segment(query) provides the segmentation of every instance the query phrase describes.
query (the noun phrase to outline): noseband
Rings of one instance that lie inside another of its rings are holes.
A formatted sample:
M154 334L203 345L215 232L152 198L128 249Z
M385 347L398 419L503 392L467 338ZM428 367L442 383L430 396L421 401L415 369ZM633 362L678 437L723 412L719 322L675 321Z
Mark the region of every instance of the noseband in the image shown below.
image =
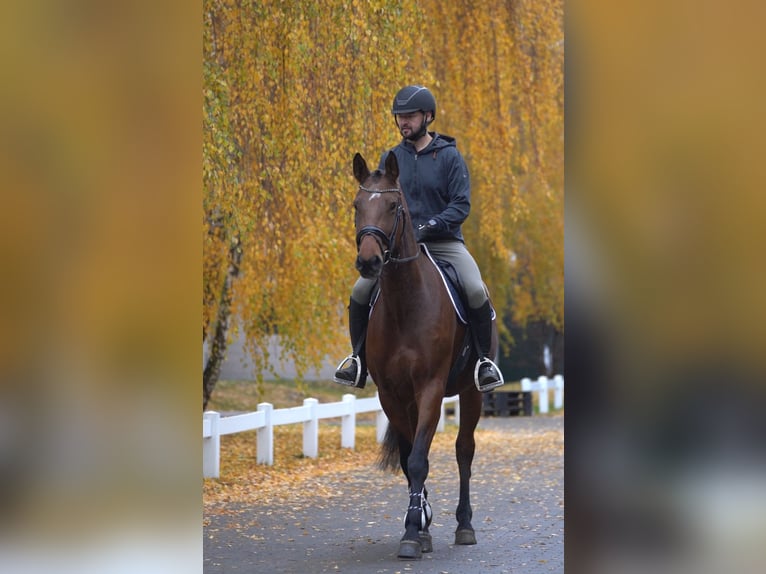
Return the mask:
M397 263L405 262L416 259L420 252L419 248L414 256L399 258L395 257L391 254L394 248L396 239L396 234L404 209L400 198L398 198L393 227L391 233L387 234L381 228L371 225L363 226L357 233L356 239L357 251L364 236L371 235L380 243L383 248L383 253L384 265L390 261ZM359 189L371 194L376 193L387 193L400 192L399 188L379 189L369 189L360 184Z

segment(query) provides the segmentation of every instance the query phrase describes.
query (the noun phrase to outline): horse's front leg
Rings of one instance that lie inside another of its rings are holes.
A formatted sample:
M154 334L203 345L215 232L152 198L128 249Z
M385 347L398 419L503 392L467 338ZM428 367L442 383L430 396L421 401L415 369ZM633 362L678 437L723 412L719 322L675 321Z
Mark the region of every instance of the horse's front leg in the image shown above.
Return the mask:
M458 465L460 482L459 501L456 511L456 518L458 525L455 534L455 545L471 545L477 543L474 529L471 524L472 516L472 508L470 502L470 488L471 468L475 451L475 445L474 432L481 414L482 396L475 388L460 394L460 403L461 409L460 426L456 442L456 456Z
M432 513L424 483L428 473L427 447L423 450L422 441L416 437L411 453L407 460L407 473L409 489L409 502L405 518L405 533L401 540L398 556L404 559L420 559L423 552L431 552L433 549L431 536L428 530L432 519Z
M405 559L420 559L423 552L432 552L433 548L431 535L428 530L432 520L432 512L430 504L427 499L427 492L425 484L429 469L428 455L431 443L437 426L440 409L436 410L436 417L431 413L431 409L421 409L421 415L412 445L412 449L406 461L407 473L409 488L409 502L407 512L405 516L405 533L400 542L399 557Z

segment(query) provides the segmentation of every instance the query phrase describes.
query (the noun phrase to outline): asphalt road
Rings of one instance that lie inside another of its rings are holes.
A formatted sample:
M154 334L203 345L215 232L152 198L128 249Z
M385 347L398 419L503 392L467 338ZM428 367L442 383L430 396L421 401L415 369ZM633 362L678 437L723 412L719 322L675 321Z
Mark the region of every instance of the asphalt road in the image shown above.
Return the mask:
M204 574L217 574L238 572L288 574L350 573L355 574L496 574L516 572L531 574L564 573L564 515L563 414L526 417L482 418L479 427L499 432L502 440L517 442L510 456L497 456L497 448L488 453L477 450L473 468L472 493L473 523L479 543L473 546L454 546L454 537L458 482L454 453L432 454L427 485L434 515L431 528L434 550L417 561L403 561L396 558L407 497L406 483L402 475L385 474L372 466L323 478L337 495L319 499L310 492L296 492L294 502L282 508L267 503L246 508L232 504L224 514L211 515L204 529ZM549 448L551 436L558 447Z

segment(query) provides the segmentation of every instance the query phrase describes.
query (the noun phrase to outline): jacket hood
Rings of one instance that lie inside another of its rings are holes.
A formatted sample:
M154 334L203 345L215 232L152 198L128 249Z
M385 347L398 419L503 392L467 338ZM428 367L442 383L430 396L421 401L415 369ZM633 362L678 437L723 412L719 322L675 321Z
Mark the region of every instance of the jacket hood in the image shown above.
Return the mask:
M453 137L435 132L429 132L430 136L431 134L432 140L427 147L418 152L422 154L432 151L450 147L456 147L456 141ZM408 140L404 139L402 141L402 147L411 153L415 154L415 148Z

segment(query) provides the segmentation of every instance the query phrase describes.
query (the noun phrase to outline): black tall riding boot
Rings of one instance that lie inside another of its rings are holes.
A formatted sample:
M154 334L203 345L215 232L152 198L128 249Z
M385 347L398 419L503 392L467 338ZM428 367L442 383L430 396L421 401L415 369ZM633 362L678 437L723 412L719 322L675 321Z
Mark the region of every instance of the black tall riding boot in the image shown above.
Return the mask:
M474 331L481 358L477 362L475 372L475 384L480 392L486 392L505 384L499 368L490 358L492 330L492 308L488 299L479 309L469 309L471 327Z
M365 352L366 333L370 309L369 304L359 304L351 298L349 304L349 329L353 352L339 364L333 378L334 382L347 386L355 387L361 389L365 387L367 375Z

